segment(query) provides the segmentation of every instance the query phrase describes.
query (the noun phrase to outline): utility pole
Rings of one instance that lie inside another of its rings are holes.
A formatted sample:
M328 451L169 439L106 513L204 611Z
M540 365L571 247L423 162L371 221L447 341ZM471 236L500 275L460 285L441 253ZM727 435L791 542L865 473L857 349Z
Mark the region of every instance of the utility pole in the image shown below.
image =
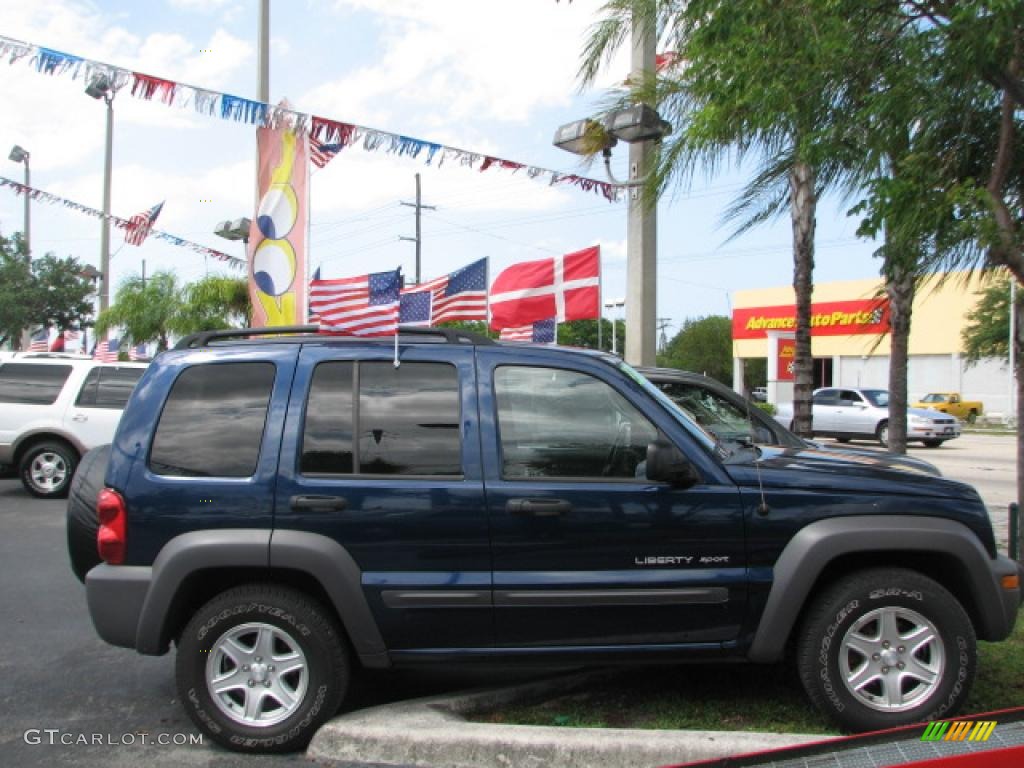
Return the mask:
M257 99L264 104L269 103L269 80L270 74L269 51L269 43L270 7L269 0L260 0L259 12L258 55L258 78Z
M666 330L671 324L671 318L657 318L657 326L659 333L658 353L664 354L667 347L668 342Z
M419 173L415 173L416 193L415 203L411 203L400 201L401 206L415 207L415 237L408 237L400 236L399 241L411 241L415 243L415 285L421 284L421 248L422 244L421 231L421 210L425 208L429 210L436 210L436 206L423 205L421 201L421 178Z
M642 189L634 186L628 190L627 236L626 339L625 359L630 365L655 365L656 287L656 201L646 206ZM631 81L641 82L654 71L656 51L653 21L634 12L632 27ZM652 141L638 141L629 144L629 177L632 182L642 178L649 172L654 150Z

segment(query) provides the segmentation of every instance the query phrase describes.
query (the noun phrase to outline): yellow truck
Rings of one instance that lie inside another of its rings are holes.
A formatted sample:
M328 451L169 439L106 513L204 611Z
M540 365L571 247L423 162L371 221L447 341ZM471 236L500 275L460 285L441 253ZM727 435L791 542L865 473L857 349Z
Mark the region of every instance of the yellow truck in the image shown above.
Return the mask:
M914 408L923 408L930 409L953 415L970 423L974 423L976 419L983 411L983 404L979 401L971 401L963 400L960 393L950 392L930 393L926 395L917 402L910 404Z

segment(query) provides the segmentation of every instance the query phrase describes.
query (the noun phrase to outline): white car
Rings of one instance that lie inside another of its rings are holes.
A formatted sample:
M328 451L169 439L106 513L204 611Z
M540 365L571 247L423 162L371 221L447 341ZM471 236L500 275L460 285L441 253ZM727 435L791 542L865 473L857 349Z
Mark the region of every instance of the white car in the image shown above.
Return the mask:
M889 398L888 391L880 389L833 388L816 389L813 395L813 433L815 437L833 437L842 443L857 438L877 439L883 446L888 446ZM921 442L928 447L939 447L943 442L960 437L961 425L955 417L927 409L907 408L907 442ZM792 428L793 414L793 403L779 404L775 417L779 422Z
M0 361L0 464L16 466L25 489L37 497L65 496L81 454L93 447L111 442L119 419L130 394L147 367L146 363L102 363L84 356L42 353L20 355Z

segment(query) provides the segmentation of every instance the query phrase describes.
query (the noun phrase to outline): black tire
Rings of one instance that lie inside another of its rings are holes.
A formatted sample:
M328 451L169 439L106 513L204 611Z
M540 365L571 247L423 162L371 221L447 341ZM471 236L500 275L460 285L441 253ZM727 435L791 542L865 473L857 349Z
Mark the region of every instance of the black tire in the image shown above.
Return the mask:
M101 562L97 549L96 538L98 523L96 512L96 497L103 485L110 452L110 445L105 445L90 450L82 458L71 482L66 517L67 541L72 570L79 581L84 583L86 573Z
M888 422L884 420L877 425L875 434L877 439L882 446L888 448Z
M966 418L966 422L971 425L975 424L977 419L978 413L976 410L972 409L968 414Z
M938 583L914 571L893 568L866 570L844 578L825 590L813 603L802 625L797 654L798 672L811 701L843 728L855 732L870 731L949 717L956 713L968 695L977 667L976 635L969 618L956 598ZM912 639L899 644L915 625L934 635L934 639L911 649ZM849 670L850 679L863 678L860 685L849 685L843 670ZM896 628L889 634L883 630L884 617L891 617L886 626ZM915 675L935 674L931 683ZM889 645L882 643L887 634L894 636ZM856 644L864 653L851 648Z
M836 442L843 444L845 444L849 443L851 439L847 437L839 437L835 438Z
M177 688L184 708L195 724L210 738L231 750L250 753L275 753L295 751L304 748L320 725L336 713L344 698L351 676L346 640L333 617L323 606L297 590L271 584L252 584L230 589L209 601L193 615L179 640L176 661ZM301 671L280 673L262 660L256 629L275 634L268 647L278 650L298 649L304 664ZM249 717L244 707L261 684L269 690L270 707ZM239 684L215 699L207 682L208 676L225 675ZM252 642L251 656L244 656L237 645L231 645L237 664L217 650L231 633L243 645ZM290 694L296 694L295 703L290 706L284 703ZM267 723L250 723L265 715ZM249 667L240 663L248 657Z
M39 498L61 498L67 496L79 457L77 452L68 444L58 441L45 441L30 446L22 455L19 465L19 475L23 485L29 493ZM52 477L44 476L53 471Z
M923 442L924 446L930 448L936 448L941 446L944 441L940 439L924 439Z

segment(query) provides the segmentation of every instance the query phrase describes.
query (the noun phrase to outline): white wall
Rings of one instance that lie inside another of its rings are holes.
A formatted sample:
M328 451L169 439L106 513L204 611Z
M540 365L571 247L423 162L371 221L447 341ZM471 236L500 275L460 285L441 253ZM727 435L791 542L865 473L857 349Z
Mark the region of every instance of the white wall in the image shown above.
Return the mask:
M986 412L1010 413L1009 396L1010 378L1007 364L995 358L985 359L968 369L956 355L912 355L908 363L908 396L913 402L929 392L942 391L959 391L967 399L982 401ZM845 356L836 360L833 373L837 374L834 386L888 388L889 356L876 356L865 359L853 356Z

